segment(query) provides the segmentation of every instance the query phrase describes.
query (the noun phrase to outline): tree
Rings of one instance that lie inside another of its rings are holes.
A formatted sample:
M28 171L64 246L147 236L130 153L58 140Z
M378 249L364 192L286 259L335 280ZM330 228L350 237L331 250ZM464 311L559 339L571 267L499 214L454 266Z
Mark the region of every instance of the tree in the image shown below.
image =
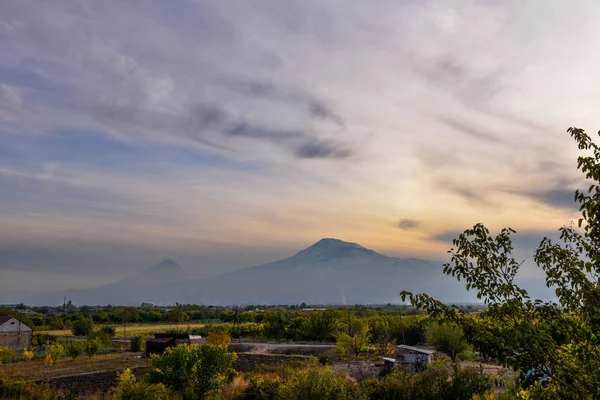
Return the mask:
M96 354L102 350L102 344L100 340L98 339L87 339L85 342L84 346L84 350L86 354L90 359Z
M174 323L179 324L189 319L189 317L184 311L179 308L174 308L169 311L168 316L169 321L173 322Z
M427 327L426 332L427 341L434 346L437 351L440 351L450 356L453 361L456 362L458 357L467 353L471 348L465 337L461 326L451 322L441 323L442 324L434 322Z
M218 346L228 346L231 342L231 338L229 334L225 331L212 331L208 333L206 340L208 344Z
M550 398L591 399L600 397L600 336L596 334L600 329L600 148L584 130L570 127L568 131L582 153L578 158L577 166L590 185L586 191L576 190L574 198L580 205L581 216L576 227L571 225L560 228L560 240L556 243L545 237L535 253L534 261L545 273L547 286L554 289L558 303L530 299L529 294L513 281L522 263L512 257L513 246L511 236L515 231L507 227L494 237L484 225L478 224L466 231L453 241L454 248L450 249L451 261L444 266L444 272L465 281L467 289L473 289L489 308L477 318L473 318L424 294L401 293L403 299L409 298L413 305L427 310L431 315L461 324L467 338L486 354L517 370L527 373L523 385L528 389L531 398L541 399ZM544 387L539 383L540 377L551 377Z
M162 383L186 398L205 398L210 394L221 388L231 377L234 371L232 365L236 358L235 353L230 353L226 346L198 345L180 345L175 348L170 348L162 355L152 355L151 360L152 368L147 376L150 383Z
M116 334L116 328L112 326L104 325L106 326L102 326L100 330L110 338L114 337Z
M89 317L82 317L73 323L72 331L75 336L86 336L93 332L94 326L93 320Z
M133 352L143 352L145 349L145 337L142 335L136 335L131 339L130 346L130 350Z
M369 327L363 319L359 319L351 316L346 323L345 330L341 331L336 335L337 347L337 351L340 358L345 359L358 357L360 353L366 350L369 344L371 335L370 334Z
M68 340L65 344L66 354L74 360L83 354L84 350L84 343L78 340Z

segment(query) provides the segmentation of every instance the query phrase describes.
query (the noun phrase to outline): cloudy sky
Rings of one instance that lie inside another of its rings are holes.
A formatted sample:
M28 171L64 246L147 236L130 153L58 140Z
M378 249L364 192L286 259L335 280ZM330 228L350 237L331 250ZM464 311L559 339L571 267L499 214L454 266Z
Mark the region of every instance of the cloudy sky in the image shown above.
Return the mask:
M493 229L509 225L521 232L524 245L535 243L540 237L577 217L571 194L581 183L574 164L578 152L565 131L570 126L599 130L600 6L594 1L376 1L166 1L3 0L0 9L0 288L89 286L136 272L170 256L195 273L209 275L284 257L326 236L353 241L388 255L443 259L450 236L481 221Z

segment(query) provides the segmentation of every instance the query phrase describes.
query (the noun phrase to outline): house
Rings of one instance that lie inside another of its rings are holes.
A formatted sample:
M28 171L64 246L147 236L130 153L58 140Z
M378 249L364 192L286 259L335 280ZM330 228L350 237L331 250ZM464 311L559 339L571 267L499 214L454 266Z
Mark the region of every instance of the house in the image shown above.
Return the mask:
M150 356L152 354L162 354L168 347L175 347L181 344L202 344L206 341L199 335L192 335L185 333L156 333L153 339L148 339L146 342L146 356Z
M420 366L429 364L432 360L432 355L436 352L432 350L427 350L415 347L404 345L398 345L397 348L397 352L399 356L399 363L404 364L415 366Z
M0 316L0 346L12 348L16 350L21 350L31 346L32 336L33 333L32 328L22 323L13 317L9 316Z

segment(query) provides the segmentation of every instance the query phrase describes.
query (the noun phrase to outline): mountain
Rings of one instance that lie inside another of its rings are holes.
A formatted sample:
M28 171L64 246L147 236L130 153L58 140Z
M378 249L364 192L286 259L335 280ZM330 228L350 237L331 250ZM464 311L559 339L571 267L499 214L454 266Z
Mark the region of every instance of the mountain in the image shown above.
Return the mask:
M354 243L328 237L286 259L243 269L204 279L195 278L173 260L165 260L141 273L114 283L90 289L73 291L63 294L77 304L139 304L144 301L159 304L189 303L226 305L231 304L298 304L304 302L310 304L365 304L400 303L399 291L404 290L429 293L442 301L465 302L474 300L472 296L468 296L462 284L444 275L440 262L411 258L407 259L388 257ZM62 299L63 293L57 298Z
M157 302L158 298L163 303L173 304L178 301L177 293L171 290L171 286L193 277L190 273L173 260L165 259L156 265L148 268L144 271L116 282L88 289L72 290L62 293L39 296L33 299L33 304L58 304L64 296L76 304L86 304L90 305L101 304L128 305L138 305L142 302Z
M354 243L344 241L337 239L322 239L313 245L286 259L224 274L198 282L187 282L181 285L179 290L185 302L197 302L215 304L297 304L303 302L310 304L353 304L396 303L400 302L399 291L406 290L435 294L440 299L450 301L470 301L463 286L442 273L442 266L439 262L410 258L404 259L388 257Z

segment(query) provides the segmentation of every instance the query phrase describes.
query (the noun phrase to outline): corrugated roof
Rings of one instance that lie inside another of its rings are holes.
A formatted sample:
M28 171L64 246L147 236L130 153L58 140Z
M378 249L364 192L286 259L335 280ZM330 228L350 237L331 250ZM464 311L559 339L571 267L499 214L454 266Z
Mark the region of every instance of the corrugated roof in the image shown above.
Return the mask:
M8 316L0 316L0 325L4 324L5 323L14 317Z
M152 343L168 343L172 341L172 338L168 337L164 338L157 338L151 339L147 342Z
M416 347L404 345L403 345L396 346L401 349L408 350L421 353L424 354L430 355L434 353L436 351L432 350L428 350L422 349Z

